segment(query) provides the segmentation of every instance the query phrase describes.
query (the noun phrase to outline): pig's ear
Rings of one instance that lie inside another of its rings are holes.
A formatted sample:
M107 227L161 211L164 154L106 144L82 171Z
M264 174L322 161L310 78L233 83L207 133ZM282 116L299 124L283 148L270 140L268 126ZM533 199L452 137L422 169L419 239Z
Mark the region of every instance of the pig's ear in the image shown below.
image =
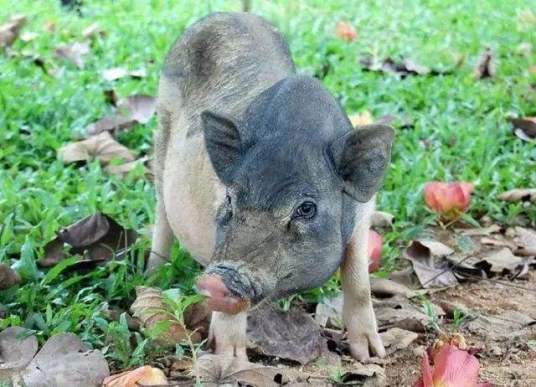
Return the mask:
M234 170L238 162L241 152L241 144L240 135L237 126L233 120L225 116L208 111L203 111L201 114L206 148L215 171L220 180L227 185L231 182L231 178Z
M343 181L344 191L358 201L363 202L369 201L378 189L390 160L391 146L394 136L394 130L389 126L378 124L374 124L357 128L333 141L328 147L336 172Z

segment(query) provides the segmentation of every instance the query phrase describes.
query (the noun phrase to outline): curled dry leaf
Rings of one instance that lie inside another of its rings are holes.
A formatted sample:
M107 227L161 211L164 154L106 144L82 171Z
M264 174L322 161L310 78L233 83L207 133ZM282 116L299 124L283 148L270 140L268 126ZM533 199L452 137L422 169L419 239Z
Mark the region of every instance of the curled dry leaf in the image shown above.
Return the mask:
M447 183L434 181L426 183L424 190L424 197L426 205L431 209L439 213L443 217L447 219L454 219L458 218L460 214L466 210L470 203L471 199L471 193L473 192L474 188L473 184L465 182L455 182Z
M190 337L195 342L200 341L200 335L196 332L191 333L184 326L165 305L163 296L161 290L154 288L139 286L136 289L136 299L130 308L134 317L140 319L143 327L149 334L154 336L153 340L157 345L168 348L174 348L176 344Z
M84 57L90 52L90 46L88 42L75 42L75 43L57 46L55 50L56 56L72 61L80 70L84 67L85 61Z
M478 79L488 78L494 76L496 72L496 68L494 56L492 51L490 48L486 48L479 58L476 65L475 70L475 77Z
M135 387L144 386L167 385L168 381L163 371L157 368L149 366L143 366L132 370L126 371L121 373L109 376L105 378L102 384L102 387Z
M8 21L0 26L0 48L3 48L11 46L17 38L23 25L24 25L26 21L26 17L22 15L16 15L11 17Z
M348 42L350 42L354 41L357 37L357 33L355 29L350 23L343 21L338 21L336 25L335 32L335 33L337 37Z
M135 125L136 121L133 117L119 116L107 116L109 117L104 117L91 124L87 126L85 131L87 135L91 136L99 134L103 132L114 130L122 130L127 129Z
M118 101L118 108L124 109L128 112L128 116L132 118L138 122L143 124L149 122L155 112L156 104L156 100L154 97L146 95L132 95Z
M369 265L368 269L369 273L373 272L378 270L381 264L380 262L383 243L383 237L379 234L372 230L369 230L368 241L368 247Z
M16 271L12 269L8 266L0 263L0 290L7 289L13 286L17 285L21 283L21 278Z
M65 163L70 163L83 161L88 162L94 159L99 160L102 164L107 164L116 158L125 162L130 162L136 159L130 150L113 139L110 133L106 131L82 141L66 144L58 150L58 158Z
M105 80L110 81L114 81L126 77L138 78L142 78L146 76L146 71L143 69L134 70L130 71L123 67L117 67L111 68L103 71L102 76Z
M511 202L517 202L521 201L526 202L536 202L536 188L518 188L520 189L515 189L507 191L497 196L499 200Z
M459 282L450 268L450 264L445 258L454 252L451 248L437 241L421 240L416 240L411 243L409 247L405 250L405 258L411 261L415 272L421 284L424 288L437 287L443 287L455 285Z
M533 141L536 137L536 117L525 117L521 118L510 118L509 120L513 127L514 134L521 139L525 141Z
M45 245L45 256L37 263L43 267L49 267L54 265L66 258L63 246L68 245L70 254L83 255L83 259L76 265L71 268L84 267L89 264L107 261L115 256L115 258L120 258L125 256L126 248L133 244L137 237L137 233L133 230L128 230L121 226L110 217L101 213L97 213L63 229L58 232L56 238Z
M324 344L321 335L320 328L309 315L296 310L292 310L288 312L281 311L270 305L257 309L248 316L248 336L255 345L254 349L258 350L262 354L270 356L274 356L299 362L305 364L317 358L321 353Z
M503 249L496 250L489 253L474 265L483 269L489 273L504 274L517 272L522 270L524 266L528 266L529 260L521 257L515 256L509 248L501 248Z
M374 228L380 228L387 229L392 227L394 220L394 215L391 214L386 212L380 211L375 211L372 216L371 219L371 226Z
M433 357L433 366L430 365L430 361L427 352L425 352L421 361L421 369L422 375L415 385L417 387L477 387L492 386L488 384L481 384L478 382L479 376L479 360L468 352L451 345L444 345Z

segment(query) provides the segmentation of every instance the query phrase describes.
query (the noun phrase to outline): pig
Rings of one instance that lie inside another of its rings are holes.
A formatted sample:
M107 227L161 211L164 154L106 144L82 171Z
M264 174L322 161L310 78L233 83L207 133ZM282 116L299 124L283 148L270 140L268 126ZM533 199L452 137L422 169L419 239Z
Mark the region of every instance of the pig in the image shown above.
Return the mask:
M160 125L155 133L155 159L156 221L147 271L152 272L166 261L174 236L205 269L197 284L199 291L206 296L213 311L210 336L216 354L245 358L247 314L250 307L322 285L340 268L344 299L343 316L352 356L364 362L372 356L385 356L385 351L379 335L371 301L368 271L367 240L376 194L389 163L394 131L389 126L377 124L354 128L340 105L317 79L297 73L286 42L273 26L259 16L245 13L214 13L196 22L174 43L165 60L160 80L157 108Z

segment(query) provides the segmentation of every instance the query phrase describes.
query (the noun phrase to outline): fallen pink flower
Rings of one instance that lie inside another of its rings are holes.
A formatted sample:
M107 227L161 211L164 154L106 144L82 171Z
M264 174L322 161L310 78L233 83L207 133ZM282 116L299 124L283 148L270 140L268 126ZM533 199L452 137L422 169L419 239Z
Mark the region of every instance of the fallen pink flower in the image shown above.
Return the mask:
M421 361L421 368L422 374L419 380L415 383L415 387L491 387L490 383L479 383L479 369L480 365L478 359L466 351L460 349L452 345L443 345L433 356L433 366L430 365L428 354L425 352Z
M474 189L473 183L463 182L453 182L449 183L439 182L428 182L424 188L424 197L426 205L431 209L439 213L446 218L455 218L465 211L469 205L471 200L471 194Z
M369 229L368 242L369 269L368 267L369 273L379 270L380 265L381 254L383 242L383 237L379 234L372 230Z
M337 37L348 42L350 42L354 41L357 37L357 33L353 26L347 22L343 21L339 21L336 25L336 29L335 33Z

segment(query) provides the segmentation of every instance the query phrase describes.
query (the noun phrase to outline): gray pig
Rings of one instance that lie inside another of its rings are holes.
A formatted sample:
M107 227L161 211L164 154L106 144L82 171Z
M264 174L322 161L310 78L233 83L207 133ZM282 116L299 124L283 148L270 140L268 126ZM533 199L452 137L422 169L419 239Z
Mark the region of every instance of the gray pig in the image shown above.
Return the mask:
M340 266L344 298L343 314L352 355L362 362L371 355L384 356L385 352L379 336L371 301L368 273L367 239L375 195L389 162L394 131L386 125L372 125L354 129L342 108L318 80L297 74L287 46L282 37L271 25L258 16L238 13L215 13L197 22L188 29L169 51L160 81L158 103L159 127L155 135L157 205L155 230L148 266L149 273L161 265L169 254L174 234L206 269L197 286L200 292L208 296L213 313L210 336L217 354L245 357L247 309L263 300L273 300L307 289L322 285Z

